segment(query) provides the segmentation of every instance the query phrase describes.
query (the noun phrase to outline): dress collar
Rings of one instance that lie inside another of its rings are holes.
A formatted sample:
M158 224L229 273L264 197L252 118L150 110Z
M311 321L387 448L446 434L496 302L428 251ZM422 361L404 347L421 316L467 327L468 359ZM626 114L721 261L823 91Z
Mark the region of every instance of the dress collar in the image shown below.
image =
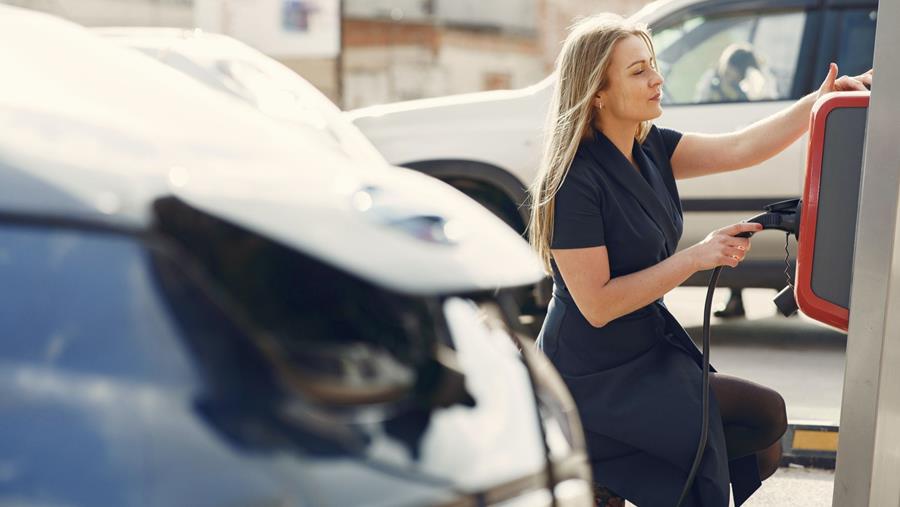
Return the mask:
M632 150L633 157L640 170L639 174L620 150L602 133L595 130L593 142L589 141L585 143L587 152L602 169L608 175L631 193L654 222L659 226L665 237L668 255L674 253L679 237L679 233L673 219L672 212L661 199L654 187L665 190L665 185L657 171L652 166L653 162L647 157L637 140L633 141Z

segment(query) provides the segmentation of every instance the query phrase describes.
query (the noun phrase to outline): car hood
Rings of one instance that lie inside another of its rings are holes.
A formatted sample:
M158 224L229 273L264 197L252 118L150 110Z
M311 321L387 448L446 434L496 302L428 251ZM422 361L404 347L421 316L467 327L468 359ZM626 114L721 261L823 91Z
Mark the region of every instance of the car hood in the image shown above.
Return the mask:
M291 247L388 288L415 294L442 294L531 284L543 276L539 263L524 240L478 204L443 183L412 172L378 164L364 165L328 146L223 95L170 68L132 50L116 47L75 24L21 9L0 7L0 61L1 65L18 69L0 82L0 212L103 222L142 230L153 226L153 202L173 195L198 208L274 238Z
M443 294L486 290L531 284L542 278L543 272L529 245L501 220L471 199L443 182L411 170L393 168L389 170L350 174L335 174L316 185L307 185L295 175L297 171L269 171L264 175L236 175L224 182L216 175L203 172L188 177L191 183L173 191L175 195L191 206L259 233L384 287L411 294Z

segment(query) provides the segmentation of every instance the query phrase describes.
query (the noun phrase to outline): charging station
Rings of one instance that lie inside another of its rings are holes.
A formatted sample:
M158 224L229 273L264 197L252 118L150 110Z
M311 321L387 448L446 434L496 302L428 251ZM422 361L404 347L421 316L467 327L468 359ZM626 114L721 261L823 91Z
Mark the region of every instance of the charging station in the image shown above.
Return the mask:
M854 247L869 96L869 92L846 92L825 97L816 103L811 114L808 154L798 236L800 240L797 257L795 292L797 306L809 317L845 331L848 329Z
M874 60L875 72L864 129L855 129L863 135L861 163L857 188L858 204L854 207L840 200L835 201L836 208L854 217L850 256L845 251L840 257L851 259L847 275L850 281L844 286L822 286L817 279L832 261L815 257L821 252L816 250L811 258L807 258L809 289L807 302L798 302L814 315L821 310L823 319L835 316L834 326L846 321L847 339L839 438L832 504L836 506L900 507L900 482L896 479L900 466L900 311L900 221L898 215L900 199L900 102L894 92L894 84L900 81L900 31L895 28L900 21L900 2L880 1L878 8ZM840 163L831 163L834 154L829 152L829 141L823 137L823 165L817 197L824 199L821 182L834 176L829 169L839 169ZM842 224L822 208L816 216L815 233L820 236L825 222ZM840 129L841 119L860 114L852 112L843 115L838 107L827 114ZM835 308L821 304L815 309L817 300L829 301ZM830 122L826 121L822 135L827 136ZM807 241L801 224L800 243ZM826 194L834 183L825 182ZM846 314L839 313L835 307L848 309ZM837 296L843 293L850 294L847 300ZM832 240L822 239L823 248Z
M787 315L798 308L814 319L847 332L847 341L839 437L832 504L874 507L900 507L900 481L896 480L900 464L900 272L900 100L893 95L893 83L900 81L900 30L882 29L900 23L900 2L879 2L872 92L844 92L822 98L814 107L811 118L806 177L802 199L770 204L765 212L750 219L769 228L796 234L799 242L795 282L776 297L776 305Z

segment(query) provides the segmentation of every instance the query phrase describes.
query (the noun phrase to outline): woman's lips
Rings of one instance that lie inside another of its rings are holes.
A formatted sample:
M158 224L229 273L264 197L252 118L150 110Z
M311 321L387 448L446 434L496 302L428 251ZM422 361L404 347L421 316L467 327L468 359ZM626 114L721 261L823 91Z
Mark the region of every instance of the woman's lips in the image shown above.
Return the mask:
M658 93L649 99L652 101L657 101L661 100L661 92L658 92Z

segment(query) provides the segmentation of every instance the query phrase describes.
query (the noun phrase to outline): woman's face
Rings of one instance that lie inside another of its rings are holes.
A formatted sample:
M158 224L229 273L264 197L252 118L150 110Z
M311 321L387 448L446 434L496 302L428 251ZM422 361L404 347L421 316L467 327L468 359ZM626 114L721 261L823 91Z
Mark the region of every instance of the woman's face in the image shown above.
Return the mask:
M650 50L642 39L634 34L615 43L607 71L607 86L596 95L593 105L599 108L599 117L601 122L638 122L655 119L662 114L660 103L662 96L661 89L663 80L659 73L652 67Z

